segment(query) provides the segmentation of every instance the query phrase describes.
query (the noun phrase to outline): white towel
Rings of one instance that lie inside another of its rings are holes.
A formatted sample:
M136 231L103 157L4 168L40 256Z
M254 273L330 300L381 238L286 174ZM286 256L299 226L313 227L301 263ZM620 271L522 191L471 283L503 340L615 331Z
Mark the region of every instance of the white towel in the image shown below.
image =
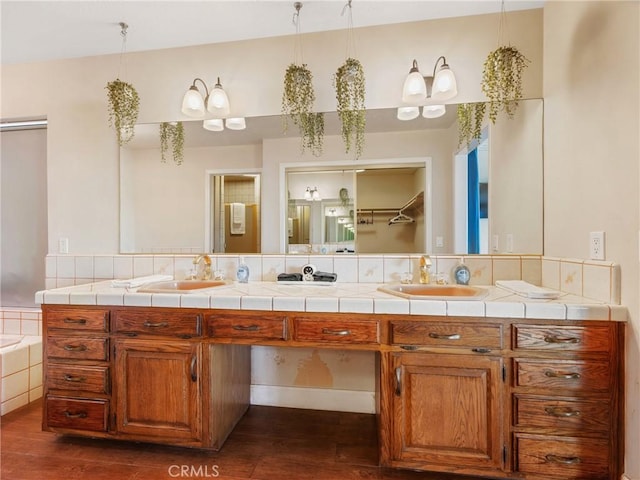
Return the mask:
M116 279L112 280L111 285L112 287L127 288L133 288L138 287L144 284L152 282L168 280L173 280L173 276L169 275L152 275L148 276L145 276L128 279Z
M245 205L242 203L231 203L230 208L230 214L231 218L230 225L230 234L245 234Z

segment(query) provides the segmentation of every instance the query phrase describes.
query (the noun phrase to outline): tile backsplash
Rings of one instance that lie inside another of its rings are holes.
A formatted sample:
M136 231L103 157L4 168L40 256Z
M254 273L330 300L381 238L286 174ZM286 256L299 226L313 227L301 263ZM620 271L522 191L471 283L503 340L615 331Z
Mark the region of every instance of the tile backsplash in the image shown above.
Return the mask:
M620 267L612 262L591 261L545 257L538 255L468 255L462 257L471 272L471 285L493 285L498 280L524 280L530 283L613 304L620 304ZM243 256L250 270L250 281L275 281L279 273L299 272L302 266L308 263L315 264L318 270L337 273L339 283L375 283L398 282L404 273L412 274L413 282L417 282L420 255L409 254L369 255L339 254L332 255L302 254L293 255L273 254L252 254ZM157 274L167 274L179 279L185 278L193 267L193 255L48 255L46 259L46 289L75 285L116 278L129 278ZM453 270L460 260L460 255L432 256L432 274L441 273L451 282ZM211 255L213 270L222 271L227 278L235 279L235 271L239 261L239 255Z

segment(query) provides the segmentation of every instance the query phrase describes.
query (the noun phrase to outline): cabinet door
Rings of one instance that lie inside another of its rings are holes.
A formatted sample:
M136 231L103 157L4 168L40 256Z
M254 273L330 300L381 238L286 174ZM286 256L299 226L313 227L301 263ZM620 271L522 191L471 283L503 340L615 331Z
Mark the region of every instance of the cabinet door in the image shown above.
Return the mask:
M149 437L190 440L199 440L201 435L200 421L201 347L196 343L155 340L141 340L119 339L115 342L116 396L116 432Z
M425 468L441 466L445 469L494 468L500 470L503 466L503 389L502 358L485 356L412 354L394 354L392 363L394 379L393 406L392 454L395 462Z

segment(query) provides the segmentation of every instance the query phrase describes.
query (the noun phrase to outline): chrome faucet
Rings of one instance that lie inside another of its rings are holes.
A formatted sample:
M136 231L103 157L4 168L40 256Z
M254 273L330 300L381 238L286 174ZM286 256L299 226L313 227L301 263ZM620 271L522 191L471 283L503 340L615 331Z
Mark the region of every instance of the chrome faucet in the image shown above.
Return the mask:
M202 271L201 280L211 280L211 259L209 255L205 254L200 254L194 258L193 262L194 266L193 273L190 275L191 279L198 279L198 268L201 261L204 261L204 267Z

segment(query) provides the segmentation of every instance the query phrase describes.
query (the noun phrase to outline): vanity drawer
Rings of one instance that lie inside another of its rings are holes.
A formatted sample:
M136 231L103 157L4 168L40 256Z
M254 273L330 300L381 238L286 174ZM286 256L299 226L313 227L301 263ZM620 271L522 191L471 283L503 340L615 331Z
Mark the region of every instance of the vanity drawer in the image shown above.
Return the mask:
M109 402L106 400L92 400L53 396L47 396L46 405L47 419L46 417L47 426L54 428L63 428L106 432L108 429L108 424Z
M109 328L109 309L72 308L66 307L44 307L44 316L48 329L60 329L89 330L107 332Z
M113 320L113 328L116 333L123 333L132 336L139 334L144 334L168 336L176 336L182 338L188 338L202 336L202 327L203 315L199 313L191 311L185 311L182 309L153 309L151 306L149 309L133 310L135 309L119 310L112 312Z
M515 434L517 471L547 476L553 476L565 480L578 478L583 479L609 479L609 469L610 447L607 439L580 438L574 437L556 437Z
M49 358L55 358L106 361L108 359L108 338L92 338L76 336L47 336L46 356Z
M298 318L294 318L293 323L294 335L294 340L299 341L350 344L370 344L379 342L379 327L377 321L355 320L331 321L316 319Z
M605 361L563 361L538 359L534 360L524 359L515 359L515 385L519 387L538 387L542 388L572 390L591 393L595 391L607 392L611 384L609 363Z
M488 325L449 323L438 323L427 321L407 321L397 322L391 321L391 342L396 345L419 345L426 346L501 349L503 345L503 330L502 325Z
M569 326L545 326L523 325L514 325L514 349L531 350L583 352L610 352L614 341L611 328L603 326L591 326L587 327Z
M49 363L46 373L46 383L47 389L73 390L97 393L109 393L109 369L105 366L83 366L64 364Z
M219 316L213 315L207 318L207 332L208 336L214 337L264 339L265 340L285 340L287 336L286 331L286 325L287 319L284 315L276 318L265 318L265 314L255 313L239 313L228 316Z
M514 395L514 427L533 428L575 430L607 433L610 428L610 413L611 407L608 401L579 399L561 399L550 397L523 395Z

